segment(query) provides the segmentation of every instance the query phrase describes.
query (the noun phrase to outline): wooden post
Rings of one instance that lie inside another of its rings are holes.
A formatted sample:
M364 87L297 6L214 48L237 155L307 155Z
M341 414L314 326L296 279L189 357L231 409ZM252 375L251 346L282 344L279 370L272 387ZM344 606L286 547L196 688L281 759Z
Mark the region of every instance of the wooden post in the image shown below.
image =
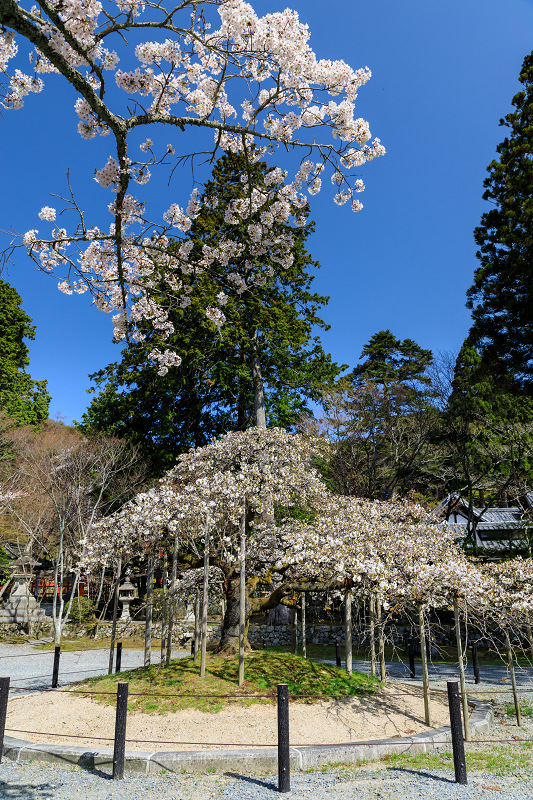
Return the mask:
M201 638L201 649L200 672L200 677L204 677L206 668L207 634L208 600L209 561L209 519L206 516L204 555L203 578L203 594L202 615Z
M306 595L305 591L301 593L301 627L302 635L302 655L305 660L307 658L306 643Z
M117 572L114 590L113 603L113 611L112 620L111 637L109 653L108 674L112 674L113 670L114 648L115 644L118 609L118 588L120 581L122 559L119 555L117 566Z
M410 679L416 679L415 662L415 649L414 636L410 636L408 644L408 649L410 672Z
M115 673L120 673L121 669L122 647L122 642L120 641L121 642L117 642L116 650Z
M478 655L478 641L474 640L471 645L474 676L475 680L475 684L479 684L480 682L479 660Z
M1 764L3 753L3 747L6 721L10 679L9 677L1 677L0 680L0 762Z
M427 659L427 654L425 646L425 631L424 614L422 606L420 604L418 608L419 618L419 635L421 647L422 673L424 702L425 722L427 726L431 726L430 706L429 695L429 681Z
M504 630L507 649L508 660L511 677L512 690L518 726L522 726L521 711L517 688L514 661L514 656L508 632L506 629Z
M462 648L458 598L454 598L454 608L455 628L458 657L458 661L460 681L461 694L463 714L464 734L465 741L471 741L469 718L468 701L466 691L465 677Z
M380 677L381 681L386 681L386 669L384 647L384 630L383 626L381 602L377 596L376 599L377 620L378 638L378 648L380 667Z
M117 686L116 716L113 761L113 779L123 779L124 775L125 746L127 715L127 704L129 683L125 682L119 682Z
M149 666L151 663L151 649L152 627L153 603L154 557L151 552L147 558L147 572L146 595L146 609L145 630L144 653L144 666Z
M376 660L375 637L375 599L372 593L369 600L370 620L370 653L371 671L371 675L376 676Z
M244 680L245 637L246 605L246 510L246 506L241 519L240 528L240 579L239 610L240 614L239 621L239 657L238 680L238 685L242 687Z
M452 737L452 745L455 775L456 783L467 785L467 775L464 745L461 727L461 708L459 696L459 688L457 682L452 681L448 681L447 684L451 733Z
M350 675L352 672L352 592L349 588L345 593L345 664L346 670Z
M166 654L166 665L168 666L170 663L172 651L172 639L174 619L176 612L177 578L177 570L178 548L179 544L178 531L175 531L174 545L172 557L171 578L171 590L168 628Z
M52 688L57 688L58 684L58 680L60 657L60 653L61 649L58 644L54 649L53 675L52 676Z
M531 657L533 657L533 633L529 616L528 617L528 621L526 625L526 629L529 643L530 653Z
M278 792L283 793L290 791L290 755L289 732L289 696L287 684L281 684L277 686L278 708Z
M291 638L292 640L291 645L291 649L293 654L297 655L298 651L298 612L297 607L292 609L291 614L292 625L291 626Z

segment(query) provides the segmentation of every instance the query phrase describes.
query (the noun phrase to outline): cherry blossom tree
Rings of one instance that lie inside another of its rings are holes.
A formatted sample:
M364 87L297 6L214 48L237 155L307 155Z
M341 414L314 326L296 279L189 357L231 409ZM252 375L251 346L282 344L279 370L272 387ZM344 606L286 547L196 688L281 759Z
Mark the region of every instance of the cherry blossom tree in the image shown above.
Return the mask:
M240 247L229 235L193 260L188 240L169 251L169 243L187 231L200 211L199 191L194 189L187 204L180 206L181 192L160 219L149 211L145 187L154 171L181 164L187 155L179 145L180 134L194 128L206 136L204 160L211 159L218 150L242 153L248 161L274 153L280 145L295 152L298 168L278 198L267 188L280 180L281 170L273 166L264 191L254 188L245 169L242 178L247 197L227 211L227 223L249 221L251 242L247 256L251 261L266 253L284 265L291 245L272 231L274 219L298 218L298 212L321 187L323 173L330 175L338 206L349 202L355 212L363 207L357 196L364 188L359 167L385 152L378 138L372 141L368 123L354 114L357 92L371 77L369 68L353 69L343 61L318 59L309 44L310 32L291 9L259 16L245 0L183 0L169 7L140 0L42 0L31 6L11 0L0 0L0 87L4 109L21 109L31 93L42 91L60 76L72 86L79 133L84 140L109 135L112 144L107 162L96 169L95 181L115 194L108 207L113 219L106 231L88 220L72 190L65 202L76 218L69 231L58 218L63 209L46 206L39 212L40 221L51 226L47 234L33 228L14 242L23 244L38 267L59 277L59 289L67 293L91 291L100 310L112 312L117 338L143 339L138 323L145 319L160 333L162 343L173 329L157 291L157 273L162 270L178 304L183 273L207 269L215 262L227 263ZM154 346L153 355L163 371L180 360L176 353ZM205 309L215 326L224 321L221 307ZM30 53L31 75L15 65ZM135 142L141 129L150 133L137 151ZM168 145L159 144L161 126L166 126Z

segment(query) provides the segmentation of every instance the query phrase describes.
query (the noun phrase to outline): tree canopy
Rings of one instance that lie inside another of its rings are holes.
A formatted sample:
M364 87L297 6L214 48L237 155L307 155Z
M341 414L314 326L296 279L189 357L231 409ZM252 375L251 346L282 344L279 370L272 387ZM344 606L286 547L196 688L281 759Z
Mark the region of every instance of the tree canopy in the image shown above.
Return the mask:
M26 369L29 364L29 350L25 340L35 338L35 328L30 317L22 309L22 299L16 290L6 282L0 280L0 405L5 414L18 425L36 425L47 419L50 400L46 380L37 381L32 379Z
M243 156L236 153L219 159L202 193L202 209L187 235L193 257L220 246L231 226L237 248L224 263L217 261L208 268L183 276L181 289L188 301L177 304L169 318L174 330L166 340L182 358L181 366L161 377L149 356L159 341L157 333L146 330L146 340L125 346L120 360L92 376L100 390L83 417L83 424L131 439L153 460L158 471L173 464L176 455L191 446L202 446L216 435L229 430L242 430L257 423L258 395L264 394L265 422L293 430L300 415L308 410L308 401L320 401L321 391L332 384L340 369L324 351L313 329L327 327L318 314L328 298L312 291L312 271L320 266L306 251L306 241L313 229L307 204L298 210L300 223L296 226L280 214L276 198L238 225L228 220L238 203L247 202L241 176L247 165ZM259 218L266 213L278 216L273 226L277 236L286 236L289 244L282 264L274 253L251 257L247 246ZM249 177L256 191L271 186L284 187L281 170L270 170L264 162L256 162L249 170ZM218 304L225 318L214 338L212 329L220 320L211 313ZM161 276L159 289L168 295L172 290Z
M480 264L475 274L473 286L468 290L468 307L472 308L473 320L470 338L482 355L486 355L496 362L500 361L506 369L531 390L533 384L533 52L524 59L519 79L524 88L512 98L514 109L499 124L508 129L508 136L496 147L499 157L489 164L483 197L492 207L482 215L480 226L475 229L474 236L479 249L477 254Z
M333 444L331 455L325 466L325 473L333 486L344 494L370 498L388 499L396 494L405 494L413 488L415 478L428 455L430 436L438 414L432 402L432 391L427 371L433 360L432 352L421 347L411 339L399 340L387 329L373 335L362 351L359 365L324 396L325 414L316 423L310 422L311 429L327 436Z
M354 69L341 60L318 59L309 44L310 30L291 9L259 16L246 0L183 0L167 7L133 0L123 3L87 0L63 10L46 3L26 5L10 0L0 0L0 102L4 108L20 110L33 92L39 92L56 82L72 86L78 132L85 141L108 135L111 148L106 161L91 165L90 176L111 193L103 204L112 214L114 222L103 230L83 210L70 185L67 199L60 194L62 208L42 207L38 217L51 226L44 232L32 228L17 236L13 245L23 246L39 268L60 278L58 288L68 294L90 291L99 309L112 312L117 335L142 336L142 321L163 333L170 332L166 308L154 283L154 262L175 285L176 293L181 275L210 260L204 253L199 263L190 263L190 251L179 249L169 255L168 240L187 230L200 211L196 187L183 210L181 189L166 211L152 210L146 188L154 171L160 174L167 167L171 178L176 168L190 158L194 166L224 152L240 152L251 166L251 150L257 146L256 157L274 153L280 145L293 152L298 165L279 205L280 212L321 189L323 172L327 174L336 205L350 204L355 213L363 207L357 195L365 189L358 169L386 152L378 139L372 139L368 123L354 113L358 90L372 77L369 68ZM264 214L254 244L254 252L284 252L286 242L271 233L274 215ZM168 347L151 351L163 368L179 363L179 356ZM269 192L253 195L248 184L249 205L244 204L237 216L245 220L252 205L269 203ZM213 258L223 257L236 244L230 234ZM68 207L74 221L68 229L59 226ZM186 130L195 136L191 148L182 135ZM26 74L29 54L32 74ZM85 145L79 160L86 162Z

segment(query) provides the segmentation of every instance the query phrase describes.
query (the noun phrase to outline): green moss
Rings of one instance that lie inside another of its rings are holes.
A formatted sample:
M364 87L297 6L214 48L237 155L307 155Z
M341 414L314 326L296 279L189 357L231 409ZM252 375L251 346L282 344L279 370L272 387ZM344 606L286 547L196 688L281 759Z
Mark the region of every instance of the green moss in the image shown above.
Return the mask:
M190 657L172 661L168 667L157 665L135 669L115 675L91 678L76 685L73 690L106 692L110 694L94 695L94 700L114 705L117 680L129 682L129 709L149 713L166 713L187 708L194 708L215 713L231 702L245 705L276 702L276 684L288 684L289 692L310 695L300 702L312 702L313 696L328 695L354 695L374 692L382 685L375 678L359 673L348 674L342 669L306 660L299 656L261 651L248 656L245 662L245 681L242 687L238 686L238 659L208 655L205 678L199 678L200 665Z

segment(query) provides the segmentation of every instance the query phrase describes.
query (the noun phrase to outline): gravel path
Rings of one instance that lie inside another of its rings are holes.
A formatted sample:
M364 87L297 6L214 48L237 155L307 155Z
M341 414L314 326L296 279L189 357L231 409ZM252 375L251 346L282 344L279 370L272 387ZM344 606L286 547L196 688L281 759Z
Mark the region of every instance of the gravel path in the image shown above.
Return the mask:
M77 797L81 800L275 800L279 795L277 791L277 776L215 775L158 775L126 778L122 781L114 782L107 777L74 769L69 771L55 766L19 765L7 762L0 765L0 796L5 800L73 800ZM308 774L292 774L291 779L291 791L284 796L291 800L384 800L475 800L482 797L494 800L531 800L533 796L533 770L525 774L501 777L482 773L469 775L469 786L460 786L454 783L452 773L438 770L396 769L364 769L347 775L337 770Z
M51 687L54 652L36 649L30 644L10 644L0 643L0 676L10 676L11 696L26 695L31 691L43 691ZM106 674L108 670L109 650L105 648L61 652L58 685L65 686L88 677ZM142 650L124 647L122 654L122 669L127 670L142 666L144 655ZM152 649L152 663L160 663L160 650ZM188 655L185 651L175 651L172 658Z
M92 773L77 768L31 763L15 764L6 760L0 766L0 798L7 800L180 800L264 800L277 798L277 775L205 775L168 774L126 777L124 781L113 782L109 775L96 771ZM517 773L503 776L472 771L469 775L469 785L465 787L455 784L452 770L421 769L413 766L386 768L373 764L350 770L334 769L309 773L294 773L291 777L292 791L285 796L291 800L441 800L533 800L533 760L530 767ZM0 675L11 676L14 694L50 688L53 653L37 651L30 645L0 645ZM88 675L106 674L109 651L104 649L62 653L59 685L65 685ZM509 678L506 667L483 667L482 674L483 684L475 689L507 688ZM533 738L533 721L526 720L526 729L517 729L510 720L501 719L491 738L512 738L517 735ZM432 686L444 687L447 680L459 677L453 666L432 666L430 670ZM124 649L123 668L141 666L143 657L142 651ZM405 665L389 664L388 670L392 682L406 680L408 670ZM521 670L518 678L522 686L533 685L533 671ZM354 669L368 672L367 662L355 662ZM468 687L474 689L472 673L467 676ZM158 663L158 653L153 651L153 662Z

